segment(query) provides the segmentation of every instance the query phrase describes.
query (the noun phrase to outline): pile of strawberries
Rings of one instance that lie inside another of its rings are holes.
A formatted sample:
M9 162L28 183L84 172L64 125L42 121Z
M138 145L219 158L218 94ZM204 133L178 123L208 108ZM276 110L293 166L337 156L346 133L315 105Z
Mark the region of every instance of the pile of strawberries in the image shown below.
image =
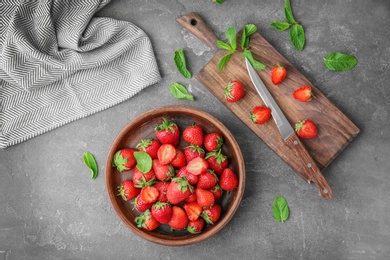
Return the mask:
M162 123L155 127L155 138L141 140L136 148L124 148L116 152L113 159L113 165L119 172L132 171L132 179L123 181L118 188L119 194L126 201L133 200L134 208L141 213L135 220L139 228L143 228L150 231L166 224L173 230L185 230L194 234L199 233L203 230L205 225L214 225L221 216L222 207L218 202L224 191L230 191L236 189L238 185L238 177L228 166L229 162L227 157L222 153L223 136L216 132L205 134L199 125L186 126L181 136L179 127L175 123L163 118ZM138 162L133 154L137 151L147 153L152 160L151 170L142 173L136 166ZM188 145L182 149L178 146L181 137Z

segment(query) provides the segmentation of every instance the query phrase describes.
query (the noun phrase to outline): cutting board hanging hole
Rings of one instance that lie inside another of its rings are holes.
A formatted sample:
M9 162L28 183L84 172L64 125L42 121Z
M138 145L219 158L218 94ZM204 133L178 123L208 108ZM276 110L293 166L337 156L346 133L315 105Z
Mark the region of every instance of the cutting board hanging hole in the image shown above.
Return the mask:
M197 21L196 19L191 19L190 23L192 26L196 26L198 22Z

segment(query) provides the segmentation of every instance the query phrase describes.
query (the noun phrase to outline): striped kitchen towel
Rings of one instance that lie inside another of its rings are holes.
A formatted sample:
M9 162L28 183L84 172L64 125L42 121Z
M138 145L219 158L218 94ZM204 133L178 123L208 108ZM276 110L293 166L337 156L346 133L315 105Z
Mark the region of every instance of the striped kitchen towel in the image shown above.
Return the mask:
M0 9L0 147L4 148L21 142L75 120L108 108L131 97L144 88L153 84L161 79L157 64L149 38L140 28L129 22L102 17L94 17L95 13L109 2L109 0L1 0Z

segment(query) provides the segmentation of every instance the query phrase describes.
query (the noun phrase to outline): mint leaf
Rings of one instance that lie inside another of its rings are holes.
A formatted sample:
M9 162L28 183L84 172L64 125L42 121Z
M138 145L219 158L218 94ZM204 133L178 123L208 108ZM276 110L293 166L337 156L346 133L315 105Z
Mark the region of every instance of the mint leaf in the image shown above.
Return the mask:
M224 3L225 0L212 0L212 1L217 3L220 4Z
M141 152L137 151L139 152L134 152L134 156L137 162L137 164L136 166L138 170L144 173L146 173L150 171L152 167L152 159L149 154L148 154L145 152Z
M244 59L247 58L255 70L261 70L266 68L266 65L254 59L252 54L250 50L245 50L242 54L242 56Z
M194 100L194 98L188 91L184 86L176 82L175 82L170 85L170 92L175 98L179 99L190 100Z
M273 207L272 212L274 219L279 222L283 222L288 219L289 215L289 210L287 202L284 197L280 196L276 197L273 203Z
M272 23L271 22L270 26L273 27L278 30L281 31L287 30L290 26L291 25L287 22L280 21L276 21Z
M94 157L90 152L85 152L87 153L84 153L82 158L85 164L91 171L92 175L92 179L95 179L97 177L98 173L98 167L96 161Z
M249 43L250 36L257 31L257 27L253 24L246 24L244 27L242 35L241 45L242 49L244 49L248 47Z
M232 48L232 50L236 50L236 28L234 27L229 27L226 32L226 38L227 38L229 43Z
M188 70L186 65L186 61L183 48L178 50L176 50L174 54L174 61L179 72L186 78L191 78L192 75L191 74Z
M358 60L352 55L345 54L338 52L334 52L330 54L329 54L324 57L324 64L329 70L336 71L342 71L349 70L356 66L358 62Z
M225 66L228 62L234 52L235 51L232 51L230 52L221 58L218 64L218 68L221 72Z
M216 45L217 47L223 49L231 51L233 50L231 46L228 44L222 41L218 40L217 39Z
M305 35L303 27L299 24L294 24L291 29L290 32L290 39L293 45L296 49L301 51L304 47L305 41Z
M287 20L290 24L292 24L296 23L295 19L294 19L291 7L290 0L285 0L284 8L285 16Z

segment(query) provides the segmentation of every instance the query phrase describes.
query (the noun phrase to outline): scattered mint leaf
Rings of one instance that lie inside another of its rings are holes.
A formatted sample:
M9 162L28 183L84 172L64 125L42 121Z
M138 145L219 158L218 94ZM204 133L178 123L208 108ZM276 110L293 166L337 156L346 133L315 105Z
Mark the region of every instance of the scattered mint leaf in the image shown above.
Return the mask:
M336 71L344 71L349 70L356 66L358 62L358 60L352 55L345 54L338 52L334 52L330 54L329 54L324 57L324 64L329 70Z
M175 51L174 56L174 61L178 70L185 78L191 78L192 76L188 69L187 68L186 61L184 53L184 51L181 47L181 49Z
M227 38L229 43L232 48L232 50L236 50L236 37L237 33L236 32L236 28L234 27L229 27L226 32L226 38Z
M296 49L301 51L302 50L303 50L305 43L305 35L303 27L299 24L294 24L291 29L290 32L290 38L291 42Z
M288 219L289 215L289 210L287 202L284 197L280 196L279 196L277 197L276 197L273 203L273 206L272 213L275 220L282 223Z
M98 173L98 167L96 161L94 157L90 152L85 152L87 153L84 153L82 158L85 164L91 171L92 175L92 179L95 179L97 177Z
M281 21L276 21L272 23L271 22L270 26L275 28L276 29L280 31L284 31L288 29L290 26L291 25L287 22Z
M217 39L216 45L217 47L223 49L231 51L233 50L231 46L228 44L222 41L218 40Z
M148 153L137 151L139 152L134 152L134 156L137 162L137 164L136 166L138 170L144 173L146 173L150 171L152 167L152 159Z
M242 56L244 59L247 58L255 70L261 70L266 68L266 65L254 59L252 54L250 50L245 50L242 54Z
M242 49L244 49L248 47L249 43L250 36L257 31L257 27L253 24L246 24L244 27L242 35L241 45Z
M176 82L175 82L170 85L170 91L173 96L178 99L190 100L194 100L194 98L188 91L184 86Z
M232 55L233 55L234 51L232 51L230 52L221 58L218 64L218 68L221 72L225 66L228 62Z
M296 23L295 19L294 19L291 7L290 0L285 0L284 8L285 16L287 20L290 24L292 24Z
M224 3L225 0L211 0L214 2L220 4Z

